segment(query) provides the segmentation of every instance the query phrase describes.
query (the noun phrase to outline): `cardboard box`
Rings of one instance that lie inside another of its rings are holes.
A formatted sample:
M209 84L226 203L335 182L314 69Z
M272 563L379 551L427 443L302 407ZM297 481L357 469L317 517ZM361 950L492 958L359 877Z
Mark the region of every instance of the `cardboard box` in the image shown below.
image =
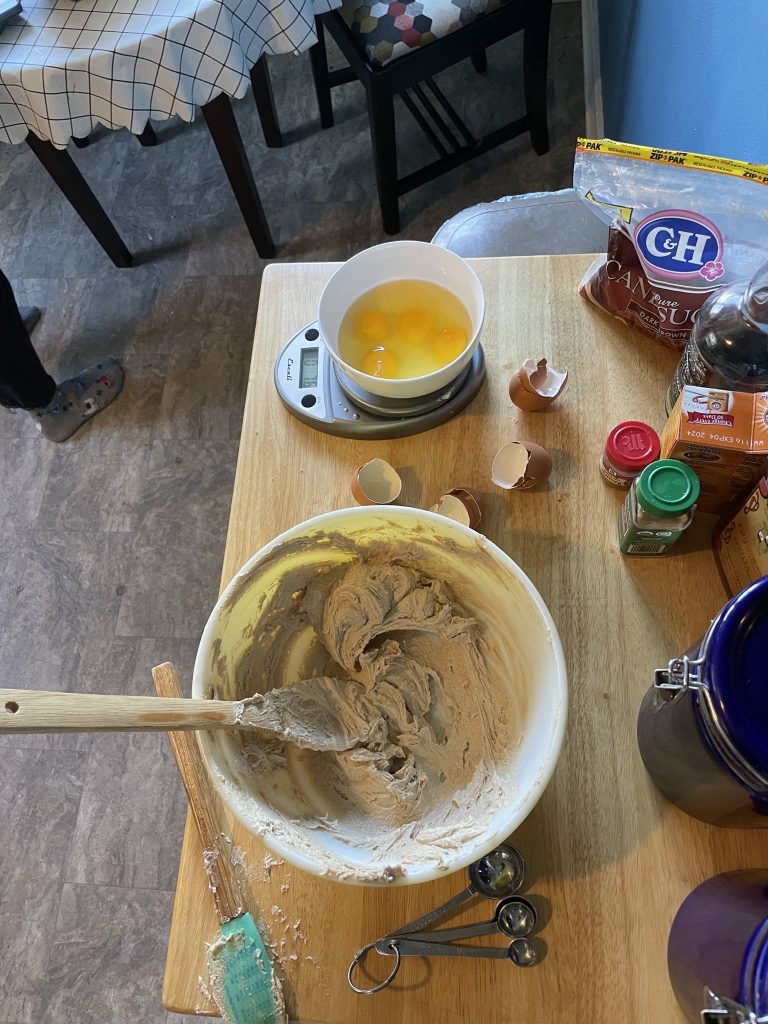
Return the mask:
M723 577L732 595L737 593L747 585L768 574L768 478L763 478L755 489L747 498L738 511L714 536L714 549Z
M697 507L703 511L723 514L765 473L768 450L768 393L752 394L691 386L686 386L681 393L661 435L661 457L678 459L687 463L694 469L701 483L701 494Z

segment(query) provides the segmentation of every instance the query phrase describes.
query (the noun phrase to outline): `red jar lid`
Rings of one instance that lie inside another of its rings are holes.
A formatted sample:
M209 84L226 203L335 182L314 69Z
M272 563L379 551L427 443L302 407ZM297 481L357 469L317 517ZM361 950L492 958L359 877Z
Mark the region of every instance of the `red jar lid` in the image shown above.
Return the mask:
M608 435L605 446L606 456L617 468L626 472L638 472L660 457L660 440L655 430L649 425L639 421L624 421L613 428Z

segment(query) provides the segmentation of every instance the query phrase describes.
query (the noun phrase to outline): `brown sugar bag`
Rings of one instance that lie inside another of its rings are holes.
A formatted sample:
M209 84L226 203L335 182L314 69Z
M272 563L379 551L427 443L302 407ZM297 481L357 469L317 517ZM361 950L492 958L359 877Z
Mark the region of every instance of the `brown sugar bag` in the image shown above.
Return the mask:
M579 139L574 166L574 188L593 212L610 225L608 251L589 268L581 283L580 293L605 311L669 348L683 350L698 310L711 292L729 281L748 277L768 256L768 167L704 156L612 142Z

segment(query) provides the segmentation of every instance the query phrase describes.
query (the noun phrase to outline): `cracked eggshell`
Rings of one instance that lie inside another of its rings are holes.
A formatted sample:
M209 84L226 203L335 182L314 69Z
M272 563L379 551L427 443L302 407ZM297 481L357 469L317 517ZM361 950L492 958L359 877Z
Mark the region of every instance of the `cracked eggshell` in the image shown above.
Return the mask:
M354 475L351 482L351 490L354 498L360 505L389 504L395 501L401 493L402 485L401 478L392 466L384 460L376 458L362 465Z
M470 488L460 487L451 490L442 496L436 504L431 507L430 510L476 530L482 518L482 505L479 495Z
M491 478L494 484L506 490L527 490L545 482L549 478L552 468L552 459L546 450L533 442L523 441L514 441L506 444L499 450L494 458L491 471Z
M542 357L537 360L527 358L520 369L513 374L509 384L509 395L512 402L525 411L537 411L548 407L564 390L568 377L568 371L562 373L547 365L547 359Z

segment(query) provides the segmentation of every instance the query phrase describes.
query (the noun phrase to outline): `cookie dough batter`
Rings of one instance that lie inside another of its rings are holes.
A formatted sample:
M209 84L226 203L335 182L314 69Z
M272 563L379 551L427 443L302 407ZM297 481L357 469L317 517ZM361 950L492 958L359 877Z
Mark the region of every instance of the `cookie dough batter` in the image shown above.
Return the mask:
M340 831L347 842L352 832L394 849L402 832L422 837L425 847L451 849L487 826L488 791L496 789L499 802L505 797L494 766L509 741L512 714L505 693L489 683L480 624L464 615L444 584L404 565L362 560L336 571L322 573L292 593L291 609L266 624L269 652L269 673L285 666L286 650L308 633L313 637L307 661L324 666L319 675L270 691L267 703L260 693L243 701L243 717L257 725L261 714L273 715L277 698L289 710L292 725L283 738L273 739L261 733L241 734L255 770L291 776L294 796L309 802L315 815L322 809L328 829ZM482 793L485 810L482 826L476 820L476 806ZM257 657L246 665L263 674L268 666ZM247 673L240 673L240 685L247 684ZM265 642L263 631L255 647Z

